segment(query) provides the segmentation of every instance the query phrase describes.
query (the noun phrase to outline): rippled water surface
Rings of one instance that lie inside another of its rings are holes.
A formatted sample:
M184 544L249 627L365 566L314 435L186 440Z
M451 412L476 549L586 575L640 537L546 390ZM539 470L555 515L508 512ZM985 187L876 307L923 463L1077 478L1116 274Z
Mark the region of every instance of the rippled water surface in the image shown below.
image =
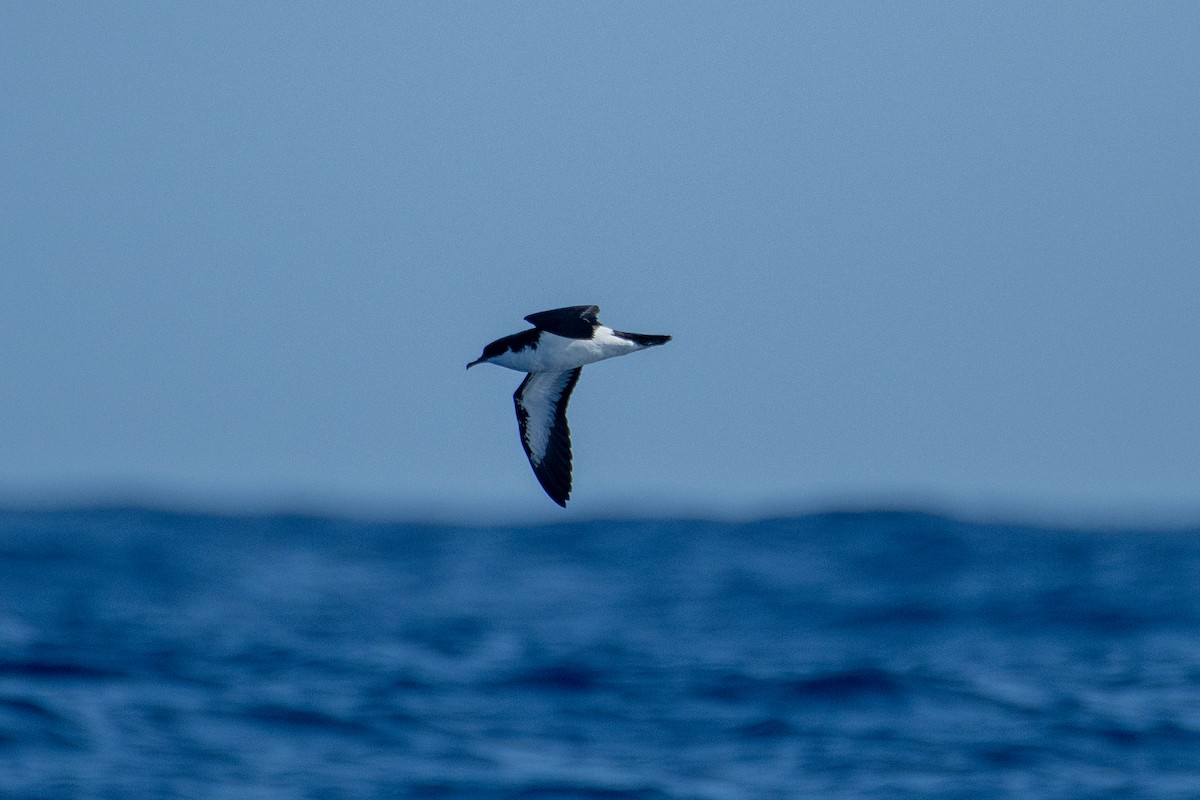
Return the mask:
M140 511L0 513L0 797L25 798L960 798L1200 797L1200 533L1076 532L975 525L915 514L838 514L740 524L683 521L603 522L532 528L475 528L369 524L292 517L223 518Z

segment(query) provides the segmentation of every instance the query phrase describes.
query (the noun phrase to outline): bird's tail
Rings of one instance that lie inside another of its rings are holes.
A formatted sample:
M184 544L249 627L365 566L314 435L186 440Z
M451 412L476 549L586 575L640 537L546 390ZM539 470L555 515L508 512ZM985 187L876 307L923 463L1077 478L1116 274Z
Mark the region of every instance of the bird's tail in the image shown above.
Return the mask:
M672 337L668 335L662 335L644 334L614 331L614 335L629 340L642 347L649 347L664 344L671 341Z

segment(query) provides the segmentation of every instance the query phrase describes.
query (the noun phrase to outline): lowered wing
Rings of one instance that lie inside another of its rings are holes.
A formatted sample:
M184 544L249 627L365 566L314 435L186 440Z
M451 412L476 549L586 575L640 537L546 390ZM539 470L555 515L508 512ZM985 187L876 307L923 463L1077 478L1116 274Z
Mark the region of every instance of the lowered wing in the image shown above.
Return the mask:
M523 447L537 479L552 500L564 508L571 491L572 453L566 411L571 393L580 376L581 368L566 371L529 373L514 394L514 401Z

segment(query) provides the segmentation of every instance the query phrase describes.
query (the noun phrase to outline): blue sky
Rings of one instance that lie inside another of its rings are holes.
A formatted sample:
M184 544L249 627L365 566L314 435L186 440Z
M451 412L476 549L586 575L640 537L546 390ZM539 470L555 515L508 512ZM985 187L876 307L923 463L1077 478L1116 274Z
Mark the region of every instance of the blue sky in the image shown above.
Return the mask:
M1200 6L1193 3L186 4L5 3L0 47L0 497L12 502L119 497L213 504L557 518L640 509L738 513L882 503L1081 516L1200 514L1200 58ZM543 496L521 454L510 397L521 376L498 368L463 370L487 341L521 329L527 312L593 302L615 328L675 335L669 346L587 368L570 406L576 456L574 504L564 514Z

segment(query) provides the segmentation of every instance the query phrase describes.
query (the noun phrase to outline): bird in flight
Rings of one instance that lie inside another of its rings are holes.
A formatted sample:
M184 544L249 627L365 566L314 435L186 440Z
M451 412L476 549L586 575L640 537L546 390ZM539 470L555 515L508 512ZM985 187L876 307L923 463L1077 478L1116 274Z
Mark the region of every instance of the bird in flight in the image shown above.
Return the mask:
M524 318L533 328L493 341L484 348L480 358L468 364L467 368L486 362L528 374L513 395L523 448L540 484L554 502L565 507L572 488L572 453L566 412L569 399L584 365L666 343L672 336L621 332L603 325L598 320L599 306L585 305L561 308L530 314Z

